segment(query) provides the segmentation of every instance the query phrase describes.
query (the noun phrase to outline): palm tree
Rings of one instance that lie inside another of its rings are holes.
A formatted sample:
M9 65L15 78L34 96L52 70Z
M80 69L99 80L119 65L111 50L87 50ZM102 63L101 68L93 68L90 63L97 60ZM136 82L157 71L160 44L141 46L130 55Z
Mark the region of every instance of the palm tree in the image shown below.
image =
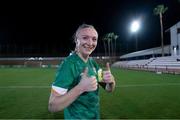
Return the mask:
M107 33L109 34L106 34L108 47L108 51L109 55L108 53L109 57L111 56L110 52L111 50L110 49L111 39L112 41L111 37L111 33Z
M164 49L163 36L163 25L162 16L168 9L168 7L166 7L162 4L163 5L159 5L155 8L154 9L154 13L155 15L159 15L160 19L161 33L161 42L162 52L162 56L164 56Z
M117 35L112 32L105 34L104 38L103 36L104 45L105 47L105 41L107 41L108 49L108 53L109 57L113 55L114 55L114 53L116 50L116 41L118 37L118 35ZM115 43L113 47L113 39Z
M112 32L110 33L109 34L109 40L111 47L111 56L113 57L114 50L113 41L114 33Z
M107 50L106 47L106 43L107 41L108 49L108 55L110 58L110 49L111 37L111 33L107 33L107 35L106 33L102 39L104 43L105 55Z
M116 41L119 36L118 35L114 35L113 38L115 41L115 46L114 44L115 49L114 52L114 56L116 56Z
M107 38L105 34L102 39L104 47L105 52L105 56L107 56L107 50L106 46Z

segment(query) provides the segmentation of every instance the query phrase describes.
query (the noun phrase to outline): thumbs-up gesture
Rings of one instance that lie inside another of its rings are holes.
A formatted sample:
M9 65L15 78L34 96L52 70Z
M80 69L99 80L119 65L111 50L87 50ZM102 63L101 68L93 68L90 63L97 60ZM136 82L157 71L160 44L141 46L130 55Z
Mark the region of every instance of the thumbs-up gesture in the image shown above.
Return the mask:
M106 69L107 70L103 71L103 82L108 83L113 83L114 82L114 78L112 74L111 73L110 67L108 62L107 64L106 62Z
M78 84L82 91L82 92L95 91L97 88L97 84L98 86L96 78L97 77L93 76L89 77L88 74L88 70L87 66L82 74L81 72L81 79L79 84Z

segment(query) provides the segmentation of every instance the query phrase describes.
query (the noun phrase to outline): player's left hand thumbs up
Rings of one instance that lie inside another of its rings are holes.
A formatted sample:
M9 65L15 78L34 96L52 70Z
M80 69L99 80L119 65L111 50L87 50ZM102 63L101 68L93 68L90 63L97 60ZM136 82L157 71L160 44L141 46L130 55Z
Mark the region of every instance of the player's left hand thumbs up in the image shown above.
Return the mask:
M110 66L108 62L106 64L106 70L109 71L110 71Z
M107 83L111 83L115 80L113 80L113 76L112 76L109 63L106 63L106 69L107 70L103 71L103 82Z

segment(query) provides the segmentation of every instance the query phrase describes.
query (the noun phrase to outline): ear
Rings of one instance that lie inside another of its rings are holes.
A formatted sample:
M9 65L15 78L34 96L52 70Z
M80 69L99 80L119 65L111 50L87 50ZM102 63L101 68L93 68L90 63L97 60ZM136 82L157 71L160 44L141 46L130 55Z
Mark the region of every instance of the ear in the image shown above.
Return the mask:
M80 43L79 39L76 39L76 45L79 46L80 44Z

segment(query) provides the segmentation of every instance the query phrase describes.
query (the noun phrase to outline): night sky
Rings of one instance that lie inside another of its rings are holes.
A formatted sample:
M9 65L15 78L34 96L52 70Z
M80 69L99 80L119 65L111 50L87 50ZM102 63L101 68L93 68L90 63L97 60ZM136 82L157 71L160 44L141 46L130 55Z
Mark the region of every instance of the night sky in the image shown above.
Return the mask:
M33 2L17 2L0 3L0 57L19 57L40 56L45 57L58 56L67 56L70 51L74 49L74 44L72 38L75 31L80 24L85 23L94 25L97 30L99 34L99 38L98 45L93 55L103 55L104 53L103 44L101 40L103 35L109 32L113 32L119 36L117 43L117 54L120 55L135 51L135 36L130 33L129 29L131 21L136 18L141 18L141 27L138 33L138 50L141 50L160 46L160 29L159 16L153 15L153 9L159 4L163 4L168 7L168 11L164 14L163 18L164 30L166 30L175 24L180 20L180 2L177 0L85 0L81 1L75 0L67 0L63 1ZM166 32L164 35L165 39L165 45L170 44L170 33Z

